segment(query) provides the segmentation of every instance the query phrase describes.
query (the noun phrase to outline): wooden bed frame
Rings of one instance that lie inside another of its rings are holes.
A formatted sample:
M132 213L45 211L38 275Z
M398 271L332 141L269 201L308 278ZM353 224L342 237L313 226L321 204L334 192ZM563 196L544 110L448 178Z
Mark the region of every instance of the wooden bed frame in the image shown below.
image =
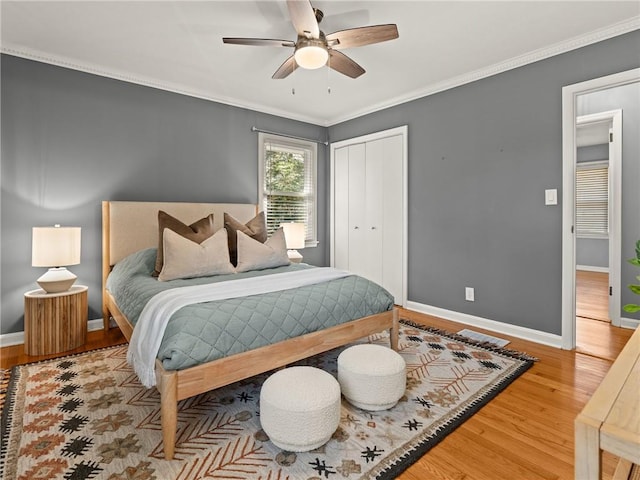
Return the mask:
M161 398L161 417L164 453L166 460L174 457L177 427L178 401L275 369L388 329L390 333L390 347L397 351L398 333L398 310L393 310L355 320L323 330L311 333L186 369L174 371L165 370L160 361L156 360L156 379ZM223 215L227 212L243 223L251 219L257 212L257 206L249 204L219 204L164 202L124 202L102 201L103 249L103 317L105 330L109 329L112 317L127 339L131 338L133 326L119 308L106 286L106 279L114 264L128 255L144 248L156 247L158 242L157 211L163 210L188 224L213 212L215 229L223 228Z

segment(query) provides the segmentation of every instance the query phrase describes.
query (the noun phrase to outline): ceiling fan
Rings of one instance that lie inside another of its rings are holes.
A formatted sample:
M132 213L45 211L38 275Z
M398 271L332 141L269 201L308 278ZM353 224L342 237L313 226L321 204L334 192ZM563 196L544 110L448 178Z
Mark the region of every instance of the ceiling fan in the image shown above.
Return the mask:
M398 38L397 26L393 24L387 24L361 27L343 30L326 35L320 30L319 25L324 15L321 10L313 8L309 0L287 0L287 5L292 23L297 32L297 41L271 39L224 37L223 42L227 44L258 46L287 47L294 47L294 52L273 74L272 79L283 79L292 73L298 66L307 69L315 69L327 65L331 68L351 78L356 78L366 72L361 66L340 51L346 48L357 47L386 41Z

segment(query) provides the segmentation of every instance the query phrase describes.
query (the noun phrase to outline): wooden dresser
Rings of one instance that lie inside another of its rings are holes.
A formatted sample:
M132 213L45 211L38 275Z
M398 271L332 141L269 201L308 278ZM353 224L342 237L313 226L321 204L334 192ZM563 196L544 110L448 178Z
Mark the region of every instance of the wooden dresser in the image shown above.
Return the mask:
M628 479L632 464L640 465L640 328L638 328L631 337L600 385L575 420L575 480L598 480L602 477L601 466L602 451L607 451L621 458L613 480Z

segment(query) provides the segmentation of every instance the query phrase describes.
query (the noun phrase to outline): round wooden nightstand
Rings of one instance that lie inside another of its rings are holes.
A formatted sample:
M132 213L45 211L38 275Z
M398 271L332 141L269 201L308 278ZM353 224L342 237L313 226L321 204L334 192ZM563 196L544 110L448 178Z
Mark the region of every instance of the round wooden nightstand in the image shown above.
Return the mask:
M86 340L88 313L88 286L74 285L69 291L50 294L41 289L30 291L25 294L24 334L25 338L24 349L27 355L43 355L63 352L83 345Z

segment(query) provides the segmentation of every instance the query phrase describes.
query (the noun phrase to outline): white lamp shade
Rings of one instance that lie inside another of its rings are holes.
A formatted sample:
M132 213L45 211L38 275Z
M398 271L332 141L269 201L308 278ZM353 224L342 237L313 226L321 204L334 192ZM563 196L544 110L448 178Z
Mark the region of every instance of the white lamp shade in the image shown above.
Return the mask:
M307 69L316 69L324 66L327 62L329 56L327 50L321 46L313 45L308 45L297 49L294 54L296 63L301 67Z
M81 251L81 227L64 227L56 226L54 227L34 227L32 233L32 266L37 267L56 267L72 265L76 265L80 263Z
M287 249L305 248L305 225L302 223L284 223L280 225L283 227Z

